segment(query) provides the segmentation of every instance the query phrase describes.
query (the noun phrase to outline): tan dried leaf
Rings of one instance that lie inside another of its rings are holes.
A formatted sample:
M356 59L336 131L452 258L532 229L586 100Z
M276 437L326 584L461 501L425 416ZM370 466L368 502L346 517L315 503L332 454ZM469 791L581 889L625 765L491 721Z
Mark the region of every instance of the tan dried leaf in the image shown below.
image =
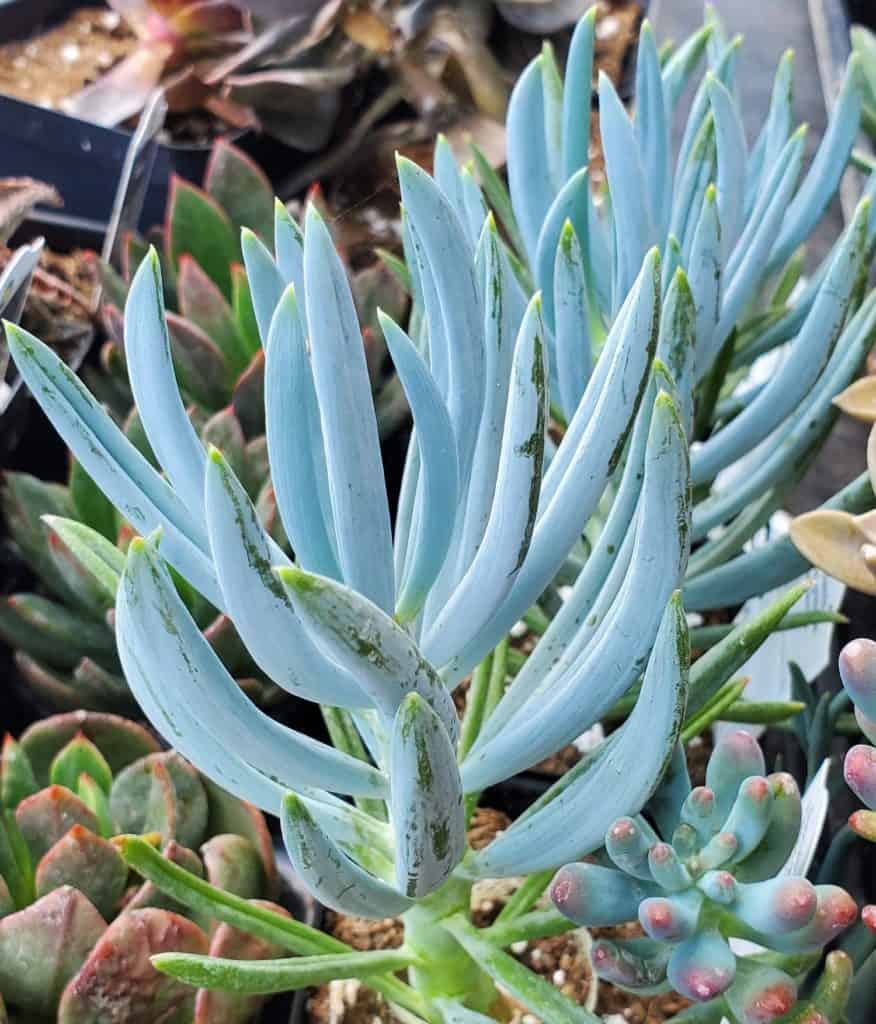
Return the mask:
M859 518L837 510L817 510L793 519L790 529L791 539L801 554L815 566L854 589L869 594L876 595L876 574L870 568L862 548L874 541L874 531L873 512Z

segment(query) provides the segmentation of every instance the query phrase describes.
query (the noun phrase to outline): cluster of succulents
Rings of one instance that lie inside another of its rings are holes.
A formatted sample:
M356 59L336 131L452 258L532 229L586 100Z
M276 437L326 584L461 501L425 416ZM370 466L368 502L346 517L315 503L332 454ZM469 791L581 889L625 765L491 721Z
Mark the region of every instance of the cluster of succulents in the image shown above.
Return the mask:
M236 795L280 816L290 859L321 902L348 915L403 917L406 944L399 950L355 953L221 899L133 838L121 843L127 862L178 900L282 941L296 956L270 968L177 952L156 957L160 971L204 988L259 994L333 978L360 978L418 1021L492 1020L500 986L548 1022L583 1024L594 1018L503 952L517 937L556 934L562 915L532 909L556 867L599 851L613 822L623 816L656 852L622 909L633 917L643 896L655 898L653 930L678 943L664 958L668 980L701 999L727 982L726 1011L739 1022L766 983L723 946L724 916L770 948L819 952L854 912L848 896L773 879L792 832L796 793L782 776L765 778L762 758L734 742L716 756L710 795L691 790L680 765L682 732L720 712L732 675L806 588L796 587L756 624L738 627L691 667L685 610L720 607L792 580L805 564L790 544L742 550L812 456L833 420L833 399L858 372L876 321L876 297L864 288L876 231L868 197L820 269L798 290L796 251L818 222L848 160L860 113L859 70L853 61L830 126L809 170L802 174L803 133L790 130L791 59L782 60L764 130L749 154L734 93L737 46L714 20L662 64L650 27L642 30L632 120L607 79L600 79L600 118L610 203L594 204L587 168L594 15L589 14L574 33L564 81L548 48L526 69L511 97L508 124L508 192L478 159L484 187L438 142L434 176L399 158L405 261L413 302L407 331L386 312L378 318L415 421L393 532L374 405L353 292L325 221L312 203L301 231L280 205L263 237L243 231L242 251L263 358L266 448L277 508L293 557L271 538L229 453L205 447L186 409L185 384L174 372L162 259L150 249L131 279L124 310L124 354L138 418L156 464L145 459L96 400L38 339L11 325L6 336L19 371L81 465L136 533L122 561L95 532L56 518L50 522L79 563L115 595L115 635L124 676L145 715L199 769ZM465 824L482 790L542 760L627 700L624 723L483 850L468 849ZM255 706L228 672L179 592L180 577L227 617L255 663L280 689L336 710L332 747L279 723ZM508 682L506 636L523 614L563 582L573 584L523 668ZM529 875L513 913L487 930L470 923L470 895L475 879ZM711 67L696 92L674 175L667 141L675 104L704 53ZM797 992L775 973L757 1012L765 1023L791 1008ZM764 386L737 391L744 369L780 345L785 359ZM460 720L449 692L474 670L465 716ZM635 817L647 805L667 843L652 842ZM873 499L860 481L836 500L846 508ZM566 428L547 436L551 409Z
M794 778L783 772L766 775L763 756L756 741L743 731L720 740L708 761L705 786L692 787L683 777L660 789L641 817L619 817L606 831L602 862L572 863L559 870L551 885L551 898L558 909L581 926L604 927L638 920L646 938L597 940L591 958L599 976L629 991L652 994L670 987L698 1004L717 1000L722 1010L743 1024L772 1020L791 1010L796 1001L797 983L793 973L804 965L800 955L818 953L857 919L857 904L843 889L833 885L818 885L782 871L796 844L801 822L801 798ZM744 938L782 957L738 955L731 946L732 938Z
M161 851L160 856L237 897L286 913L271 901L277 880L271 842L262 813L223 792L174 751L163 751L151 733L134 722L111 715L80 712L50 717L31 726L17 741L6 735L0 760L0 796L4 813L0 830L0 1001L15 1020L53 1019L62 1024L124 1020L133 1024L165 1019L243 1024L256 1016L259 1000L200 993L162 977L149 965L149 956L166 951L199 952L228 957L269 958L277 951L207 917L195 915L131 873L120 852L117 837L123 834L144 836Z
M264 420L264 361L238 235L244 216L263 239L273 239L275 202L265 176L247 156L227 142L216 142L202 189L178 180L169 203L165 226L151 236L162 255L166 303L171 355L190 417L204 445L220 447L259 509L261 519L279 545L287 544L270 482ZM96 587L90 574L83 571L59 536L41 520L46 516L72 518L95 531L124 553L132 532L74 459L66 486L43 482L27 473L6 473L0 502L11 542L40 584L40 591L10 594L0 606L0 634L14 650L19 673L46 704L60 709L87 708L129 712L136 709L118 663L111 614L115 594ZM109 336L101 352L101 370L88 373L89 384L141 453L155 463L135 409L124 358L123 308L131 271L144 245L131 235L124 240L122 276L105 264L102 314ZM363 342L382 435L390 435L409 413L399 383L391 373L376 314L378 306L401 317L408 300L391 272L377 261L350 276L363 327ZM231 674L264 705L279 696L243 648L229 620L190 588L184 594L192 612ZM242 247L256 247L255 234L246 234ZM294 224L278 205L278 215Z
M849 786L869 810L855 812L851 817L849 823L853 830L866 839L876 842L876 748L870 744L876 743L876 662L876 643L867 639L856 639L847 644L840 653L839 668L843 685L854 703L856 720L863 734L871 742L853 746L847 753L845 761L845 778Z

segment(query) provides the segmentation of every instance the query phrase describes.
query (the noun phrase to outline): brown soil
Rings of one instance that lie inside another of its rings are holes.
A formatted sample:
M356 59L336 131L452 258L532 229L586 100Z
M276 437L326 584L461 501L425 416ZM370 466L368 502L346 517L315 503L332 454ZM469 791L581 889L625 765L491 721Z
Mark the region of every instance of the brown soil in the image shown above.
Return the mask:
M8 43L0 47L0 92L43 107L58 108L61 102L98 78L132 50L137 41L119 14L104 7L87 7L76 11L60 25L33 39Z

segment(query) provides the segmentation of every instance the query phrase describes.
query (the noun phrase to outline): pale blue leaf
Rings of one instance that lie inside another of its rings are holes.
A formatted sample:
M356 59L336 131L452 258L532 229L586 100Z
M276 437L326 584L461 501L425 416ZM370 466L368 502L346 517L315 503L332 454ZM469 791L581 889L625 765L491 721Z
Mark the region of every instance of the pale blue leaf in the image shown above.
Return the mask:
M484 227L476 254L476 266L483 298L483 316L485 347L485 378L489 385L485 389L483 414L478 432L461 533L456 544L456 580L460 579L471 563L483 538L493 501L507 402L511 367L518 330L528 304L514 276L502 247L494 219L490 217Z
M722 251L726 257L732 250L742 230L744 214L747 145L739 113L730 93L715 76L707 76L707 88L710 105L714 116L718 166L717 179L719 217L722 229L721 236Z
M507 136L507 169L510 194L530 264L535 263L539 233L554 196L554 188L550 173L550 163L545 148L544 124L545 114L542 73L542 59L541 55L529 64L517 81L511 95L506 122Z
M395 590L390 519L375 415L359 324L346 273L326 227L314 206L308 208L305 236L305 285L311 346L311 359L322 427L339 562L345 581L388 612L393 608Z
M542 487L539 515L526 560L507 599L475 640L459 653L448 670L449 678L459 678L472 669L524 613L554 577L591 516L620 457L647 382L658 333L660 272L659 257L654 249L646 259L640 275L617 318L584 395L547 472Z
M403 624L416 616L441 569L449 548L458 498L458 468L455 438L448 413L432 377L408 336L390 317L380 314L380 324L395 367L412 410L416 431L411 443L416 443L419 450L423 510L410 568L401 584L396 604L396 619Z
M646 803L672 759L684 715L687 687L688 657L687 627L679 593L668 602L647 666L639 699L628 721L588 758L583 770L550 802L521 818L483 850L476 854L471 868L480 877L502 877L548 869L582 857L603 845L606 829L619 816L636 814Z
M460 178L463 198L464 216L464 222L472 249L476 247L489 211L480 188L469 168L465 166L460 173Z
M254 232L247 228L241 228L241 246L256 319L263 347L266 347L274 311L285 289L285 281L270 252Z
M691 248L688 264L690 268L690 285L694 298L696 313L696 331L695 380L699 381L708 373L719 349L716 332L720 317L722 294L722 264L720 239L721 231L716 192L714 188L708 188L705 194Z
M567 221L556 250L553 280L554 290L554 345L559 383L559 404L568 421L572 418L585 391L592 369L593 358L591 332L591 316L586 277L585 262L578 236L571 221Z
M761 441L795 410L810 392L843 328L854 295L856 282L865 257L869 199L859 205L853 226L835 257L814 304L790 350L790 354L769 383L740 414L692 452L692 479L695 484L708 482L723 468Z
M277 306L268 336L265 373L265 405L266 433L272 481L282 522L298 562L304 569L337 579L342 578L335 547L331 515L322 434L301 312L296 299L294 285L289 285ZM322 493L326 501L317 500Z
M153 247L138 267L128 294L124 316L125 355L131 387L142 423L152 449L178 495L197 519L201 519L205 451L192 426L181 397L174 372L164 312L163 289L158 256Z
M699 64L708 42L712 31L709 26L704 26L685 40L673 53L662 69L663 84L666 110L670 113L674 111L691 75Z
M347 856L320 826L299 797L289 792L284 798L281 819L284 842L295 870L309 890L321 903L343 914L369 918L393 917L403 913L413 903L393 888L367 872Z
M275 202L275 225L274 229L275 245L275 258L277 267L285 284L294 284L296 296L304 296L304 238L301 230L283 203L278 198ZM305 310L301 307L300 316L305 316Z
M861 113L860 56L854 53L849 61L841 89L815 157L794 199L789 206L786 217L771 254L768 272L782 266L796 249L810 234L822 216L838 187L858 132Z
M348 707L368 706L369 701L356 684L353 677L321 654L300 622L284 589L272 571L272 566L289 564L288 559L268 537L245 490L219 452L214 449L211 453L206 473L205 508L214 561L228 614L252 656L266 674L288 692L317 702Z
M159 704L171 713L177 703L197 709L198 727L209 733L229 751L235 751L246 765L281 785L323 787L345 794L381 797L388 795L387 779L371 766L281 725L259 710L230 676L187 611L152 542L136 538L131 544L119 591L117 622L121 660L132 687L147 678Z
M391 737L390 774L392 781L391 814L396 840L396 885L406 896L418 898L428 895L443 883L460 861L466 845L466 824L462 789L454 747L441 721L429 705L414 691L405 697L396 714Z
M294 568L281 568L277 572L297 611L315 640L331 659L352 673L358 684L379 710L387 723L394 720L397 709L408 692L416 692L431 705L440 718L455 744L458 731L458 718L451 696L408 634L387 615L363 596L331 580L314 576Z
M658 239L662 240L667 232L671 206L672 183L671 179L669 125L664 103L664 90L656 43L650 23L646 20L642 26L639 37L636 72L636 104L634 124L638 146L649 192L649 206Z
M563 92L563 81L556 60L552 46L546 42L542 46L541 68L544 111L543 129L544 133L544 149L548 159L550 175L554 192L558 191L565 181L563 165L563 117L564 111Z
M483 540L467 572L429 628L424 640L424 653L436 666L441 666L481 628L508 593L525 559L535 522L542 471L543 448L547 406L546 370L544 350L544 333L539 300L536 296L530 304L520 329L511 370L511 382L493 503Z
M599 79L600 127L615 228L615 272L613 305L616 310L633 285L648 251L657 241L656 232L648 205L648 187L632 125L610 79L601 71Z
M433 158L434 174L434 179L458 217L461 224L466 225L466 212L459 169L452 149L446 137L439 133L436 139Z
M594 33L596 18L596 8L592 7L579 21L575 28L570 44L566 64L563 96L562 141L564 180L568 180L576 172L586 167L590 161L591 96L593 71Z
M476 744L461 767L466 791L475 791L532 765L567 744L601 716L633 683L645 666L669 596L682 579L688 551L689 494L686 435L671 396L661 392L655 403L649 434L637 532L629 569L613 604L583 650L574 642L496 736L484 744ZM495 712L501 715L504 700L513 698L508 694ZM662 538L659 544L652 542L655 536Z
M703 537L713 528L725 522L768 489L789 478L804 457L820 439L836 412L832 399L853 380L866 353L871 334L876 324L876 293L871 293L847 326L824 372L799 409L786 420L777 433L774 449L757 468L736 486L723 493L715 493L695 509L692 528L693 540ZM758 400L768 392L767 388L758 396Z
M589 223L590 181L589 170L585 167L570 178L559 192L549 210L539 236L534 270L537 286L542 292L545 320L550 331L555 331L554 300L554 268L563 228L568 220L572 223L580 244L586 252L589 248ZM590 273L585 264L585 272Z
M750 156L748 179L746 185L746 217L750 216L756 201L765 189L765 181L773 172L775 164L791 133L792 119L794 52L788 49L783 55L776 72L771 98L769 112Z
M7 324L6 334L10 352L22 377L54 426L88 474L138 531L147 533L162 525L164 531L164 547L168 560L206 597L218 607L222 607L222 598L208 554L209 546L203 524L191 515L175 493L127 439L72 372L48 347L20 328Z

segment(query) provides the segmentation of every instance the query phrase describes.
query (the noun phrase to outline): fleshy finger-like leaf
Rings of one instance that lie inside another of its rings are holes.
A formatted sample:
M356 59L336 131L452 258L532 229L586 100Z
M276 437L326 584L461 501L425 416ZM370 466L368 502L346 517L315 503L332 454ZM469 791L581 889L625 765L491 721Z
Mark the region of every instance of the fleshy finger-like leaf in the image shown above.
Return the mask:
M582 857L602 844L607 829L621 808L625 813L637 813L652 793L673 755L684 714L687 686L688 647L687 628L679 593L668 604L646 671L642 691L632 715L613 740L607 741L589 761L584 771L551 801L531 815L524 816L474 858L473 867L479 877L499 877L542 870ZM610 786L614 797L608 803L603 799L606 786ZM569 821L576 821L576 828L569 829Z
M244 227L241 232L241 246L253 303L253 307L263 347L267 347L270 328L276 307L284 291L284 280L270 252L254 232Z
M243 487L219 452L213 448L208 461L204 502L207 522L217 574L229 615L253 657L271 679L288 691L315 701L348 707L361 707L369 701L348 674L323 657L300 622L284 589L272 572L272 566L288 563L285 557L268 538Z
M396 885L409 897L424 897L443 883L461 859L465 844L465 817L462 789L454 748L440 719L422 697L414 691L405 697L396 713L391 740L392 817L396 838Z
M420 455L420 479L422 511L413 559L401 586L396 605L396 619L403 623L413 619L421 608L430 588L440 571L450 546L458 495L458 465L455 438L448 413L432 377L408 336L391 318L381 313L380 322L391 355L412 409Z
M175 493L130 443L76 377L49 348L21 329L7 324L6 328L8 344L19 371L51 421L91 477L136 529L148 532L161 525L165 532L165 545L168 558L213 604L221 605L221 597L212 568L206 555L208 548L205 529L186 508Z
M338 792L372 796L386 795L386 779L372 767L283 726L257 709L232 679L187 612L152 543L136 538L130 545L117 607L117 634L123 667L135 695L145 686L172 716L180 685L188 690L186 702L197 708L199 723L229 750L240 751L240 759L265 776L286 785L337 788Z
M493 505L482 542L468 571L429 629L424 641L424 651L434 664L442 665L479 630L508 592L526 556L535 521L541 479L547 398L543 327L538 297L532 300L520 330L511 371L511 384Z
M410 900L354 863L322 830L298 797L291 793L284 798L281 821L285 844L297 873L322 903L341 913L370 918L392 917L401 914L412 905Z
M562 145L563 153L563 176L566 181L577 171L589 164L590 130L590 117L596 13L593 7L580 20L576 26L571 40L566 64L563 97Z
M304 263L312 364L324 439L331 502L334 515L339 562L346 582L388 612L392 612L395 590L390 518L380 457L379 440L361 334L346 274L324 223L313 205L308 207Z
M290 567L276 570L298 613L315 641L333 661L350 672L387 721L394 720L398 707L408 692L414 691L430 704L441 720L454 745L458 734L458 718L452 699L444 685L406 632L380 609L361 594L333 581Z
M341 578L333 537L333 522L329 503L324 449L310 362L307 354L302 312L296 301L295 286L290 284L277 305L268 338L265 373L265 409L267 440L272 480L282 521L297 560L305 569L337 579Z

